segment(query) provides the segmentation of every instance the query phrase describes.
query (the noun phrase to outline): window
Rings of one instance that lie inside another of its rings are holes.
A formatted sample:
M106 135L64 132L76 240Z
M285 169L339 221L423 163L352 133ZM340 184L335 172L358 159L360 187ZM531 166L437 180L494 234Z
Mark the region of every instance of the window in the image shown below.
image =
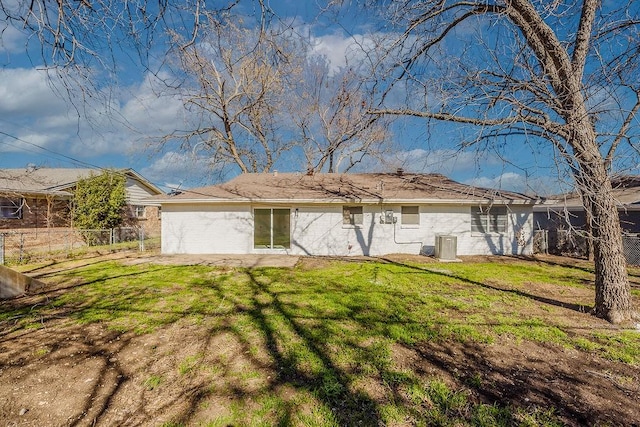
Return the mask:
M137 205L136 205L132 207L133 211L133 214L135 218L145 218L145 206Z
M343 225L363 225L363 210L362 206L343 206Z
M402 225L419 225L420 223L419 210L419 206L401 206L401 221Z
M290 248L290 209L254 209L254 248Z
M506 206L495 206L491 207L471 207L471 231L479 233L503 233L507 231L507 210Z
M9 219L22 219L22 213L23 199L18 198L14 199L8 198L0 198L0 218Z

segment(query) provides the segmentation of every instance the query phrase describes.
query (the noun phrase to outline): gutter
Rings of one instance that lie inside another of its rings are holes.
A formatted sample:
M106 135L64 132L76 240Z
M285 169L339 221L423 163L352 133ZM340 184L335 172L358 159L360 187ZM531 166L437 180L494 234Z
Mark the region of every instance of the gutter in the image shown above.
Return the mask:
M535 200L514 200L462 199L355 199L269 199L253 199L249 198L217 199L182 198L180 199L155 199L152 201L161 204L244 204L248 203L257 204L312 204L316 205L327 204L349 204L349 203L370 205L389 204L425 204L454 205L524 205L535 205L540 203Z

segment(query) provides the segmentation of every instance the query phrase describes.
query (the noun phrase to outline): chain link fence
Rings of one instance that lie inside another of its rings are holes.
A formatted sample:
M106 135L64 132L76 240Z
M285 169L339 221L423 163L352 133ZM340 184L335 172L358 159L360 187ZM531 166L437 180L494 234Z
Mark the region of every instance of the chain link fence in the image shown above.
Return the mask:
M577 230L558 230L554 231L542 230L536 230L534 233L534 253L546 253L555 255L566 256L577 258L586 258L588 255L588 239L586 234ZM628 265L640 266L640 236L634 234L632 235L622 235L624 254Z
M56 229L8 231L0 233L0 264L7 265L34 262L53 258L78 256L94 250L107 250L114 251L135 250L146 251L160 248L160 236L148 236L141 227L124 227L119 228L98 230Z

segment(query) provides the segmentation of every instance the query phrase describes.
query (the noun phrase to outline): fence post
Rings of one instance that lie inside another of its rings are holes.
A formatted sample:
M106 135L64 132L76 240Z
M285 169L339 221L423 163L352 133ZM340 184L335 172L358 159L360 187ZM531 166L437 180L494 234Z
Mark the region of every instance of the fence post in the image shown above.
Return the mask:
M4 265L5 263L5 234L3 233L4 234L0 234L0 265Z
M111 229L110 230L110 246L113 246L115 242L115 229L113 228Z
M144 234L144 228L140 227L139 230L139 250L140 252L144 252L145 251L144 240L145 235Z
M20 237L19 254L19 261L21 264L23 260L24 242L24 233L20 233Z

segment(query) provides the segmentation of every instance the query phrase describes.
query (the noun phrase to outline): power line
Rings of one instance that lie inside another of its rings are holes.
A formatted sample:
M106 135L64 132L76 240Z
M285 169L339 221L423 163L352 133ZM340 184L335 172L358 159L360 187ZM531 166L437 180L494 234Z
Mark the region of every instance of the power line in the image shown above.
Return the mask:
M16 136L0 130L0 134L8 137L20 142L27 144L71 162L73 164L86 167L104 172L114 172L125 177L126 175L116 169L112 169L99 166L72 157L47 148L35 143L28 141ZM0 141L0 143L11 146L15 148L21 148L26 151L38 154L37 151L15 146L5 141ZM150 183L159 188L162 186L145 178Z
M105 168L74 158L47 148L32 142L28 141L16 136L0 130L0 134L4 135L15 140L35 147L39 149L57 156L67 160L75 164L96 169L105 170ZM9 145L6 141L0 141L2 143ZM19 147L13 146L15 148Z

